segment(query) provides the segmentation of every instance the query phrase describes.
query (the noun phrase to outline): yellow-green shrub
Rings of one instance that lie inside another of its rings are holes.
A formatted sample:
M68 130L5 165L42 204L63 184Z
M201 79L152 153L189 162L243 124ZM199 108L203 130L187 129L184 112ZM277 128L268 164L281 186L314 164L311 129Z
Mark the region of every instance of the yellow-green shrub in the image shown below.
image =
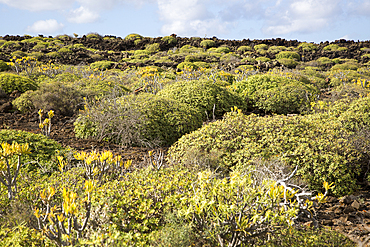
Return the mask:
M169 156L184 165L189 165L188 160L195 155L204 160L212 153L216 153L219 158L211 163L214 169L218 167L225 171L237 166L249 166L252 161L261 158L267 160L278 157L292 169L298 165L298 173L309 185L310 189L321 191L323 181L334 182L335 186L332 192L336 195L349 194L358 188L357 179L363 157L361 153L355 149L348 139L348 135L340 121L328 114L321 114L287 117L288 116L259 117L253 114L248 116L236 111L227 113L223 119L209 124L179 139L169 150Z
M291 51L283 51L279 52L276 56L276 59L283 59L283 58L287 59L300 60L300 55L298 53Z
M11 67L7 65L7 63L2 60L0 60L0 72L9 70L10 68Z
M205 119L213 115L213 108L215 109L214 113L216 117L220 117L226 112L230 111L234 106L244 109L247 109L241 97L236 94L217 84L211 81L203 80L194 80L192 81L178 81L171 84L165 86L163 90L159 91L158 95L166 97L170 99L174 99L180 102L185 103L189 105L193 108L199 110ZM204 113L207 112L207 115Z
M319 93L317 88L309 84L279 76L266 74L264 75L257 75L251 76L246 80L240 81L234 84L234 87L239 94L247 99L251 105L265 111L280 114L285 114L295 112L301 112L307 109L310 105L310 101L314 99L317 94Z
M27 77L17 75L9 73L4 73L0 74L0 85L1 89L7 93L10 93L16 90L23 93L29 90L35 90L37 89L37 85L32 80Z

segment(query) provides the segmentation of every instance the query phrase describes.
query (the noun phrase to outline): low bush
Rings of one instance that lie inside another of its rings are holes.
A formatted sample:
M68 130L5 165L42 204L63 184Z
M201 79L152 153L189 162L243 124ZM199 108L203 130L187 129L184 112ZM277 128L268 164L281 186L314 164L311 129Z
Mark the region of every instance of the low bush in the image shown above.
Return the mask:
M59 49L58 52L59 53L72 53L72 50L66 47L63 47Z
M326 46L322 49L325 51L345 51L348 49L345 47L340 47L339 45L335 44L331 44Z
M230 52L230 48L226 46L221 46L217 48L216 48L215 52L220 53L229 53Z
M91 63L90 66L93 69L105 70L111 68L112 64L114 64L114 62L110 61L96 61L98 62Z
M72 116L82 105L83 99L81 92L71 85L64 84L58 81L54 81L49 83L43 83L38 90L21 95L14 103L18 110L23 111L42 109L49 111L49 110L53 110L57 114L68 115ZM32 101L32 105L30 104Z
M276 59L283 59L283 58L287 59L300 60L300 55L298 53L291 51L283 51L279 52L276 56Z
M203 40L200 42L200 46L201 46L206 49L210 48L215 46L215 42L212 40Z
M117 100L113 101L104 107L95 107L86 109L84 114L76 121L75 126L76 136L84 138L91 137L103 139L126 145L131 145L150 146L157 144L170 145L183 135L188 133L198 128L202 125L202 115L197 109L193 109L191 106L174 100L159 96L145 93L140 94L124 96ZM118 134L124 133L127 139L124 139ZM118 120L121 124L115 124ZM135 124L130 125L132 120Z
M299 43L298 48L300 48L304 51L308 52L318 49L317 47L318 46L312 43L311 43L304 42L300 44Z
M195 64L191 62L182 62L178 64L177 67L178 69L183 70L185 67L190 68L193 70L199 69L197 68L199 67Z
M244 52L248 51L252 51L253 49L249 46L242 46L238 47L237 51L240 52L244 53Z
M360 66L356 63L347 62L347 63L340 64L336 64L330 68L332 69L330 70L352 70L356 71L359 67Z
M229 111L235 106L246 110L245 104L243 104L243 100L237 94L233 93L211 81L203 80L195 80L193 81L178 81L168 85L164 87L164 89L159 92L158 95L166 97L170 99L174 99L180 102L188 104L192 108L197 109L203 115L203 119L207 119L207 115L210 118L214 113L216 117L221 117L224 113Z
M0 60L0 72L10 70L10 66L8 65L7 64L7 63L2 60Z
M285 116L261 117L254 115L247 116L239 112L235 111L226 114L223 120L213 122L179 139L169 150L169 157L183 165L188 166L194 162L192 157L197 156L206 161L212 152L217 154L217 158L210 163L214 169L228 171L234 167L244 167L253 166L253 162L258 159L269 160L278 157L292 169L298 165L298 174L309 186L313 190L321 191L323 181L334 182L333 194L338 196L351 193L358 188L357 179L364 156L353 147L352 143L348 139L348 132L344 130L340 121L328 114L319 114L304 116L297 116L289 117Z
M160 51L160 44L158 43L152 43L154 44L150 44L146 46L146 50L150 52L151 53L155 53Z
M35 90L39 87L32 80L27 77L17 75L9 73L4 73L0 74L0 86L3 91L9 94L15 90L17 90L22 93L27 91L30 90Z
M294 68L299 64L296 60L287 58L280 58L282 59L277 59L278 62L288 68Z
M164 36L161 40L169 44L175 44L177 43L177 39L175 37L171 36Z
M316 87L302 82L275 75L254 75L245 80L235 83L234 87L239 94L244 97L252 105L264 111L280 114L284 114L298 112L302 112L308 109L310 105L310 103L319 93Z
M9 143L16 142L20 144L29 143L30 154L22 156L22 162L25 163L35 161L40 163L31 163L26 166L26 169L31 170L42 169L40 168L44 166L50 166L56 169L56 162L55 158L57 153L62 154L67 152L69 150L67 148L63 148L59 143L41 134L36 134L24 131L16 130L0 130L0 143L5 142Z
M144 37L140 35L135 33L133 33L128 35L123 39L128 40L140 40Z

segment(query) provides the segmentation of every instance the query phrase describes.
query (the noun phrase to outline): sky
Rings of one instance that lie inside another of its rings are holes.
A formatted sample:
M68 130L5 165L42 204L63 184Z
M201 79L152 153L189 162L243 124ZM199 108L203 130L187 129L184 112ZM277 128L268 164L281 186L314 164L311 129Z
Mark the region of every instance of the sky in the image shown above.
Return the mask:
M238 40L247 39L266 39L279 38L317 43L342 39L361 41L370 40L370 0L358 0L352 1L334 0L173 0L0 0L0 36L11 35L36 35L53 36L65 34L73 36L74 32L80 36L92 33L97 33L101 35L112 35L124 38L127 34L136 33L146 37L163 37L174 33L181 37L216 37L220 39Z

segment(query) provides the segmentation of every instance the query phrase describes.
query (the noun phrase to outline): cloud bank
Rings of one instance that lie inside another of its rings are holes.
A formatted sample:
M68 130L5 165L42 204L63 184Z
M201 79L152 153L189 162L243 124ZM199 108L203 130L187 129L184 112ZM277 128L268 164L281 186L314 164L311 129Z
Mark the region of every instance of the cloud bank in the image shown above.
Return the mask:
M128 0L10 0L0 0L2 4L15 8L32 11L57 11L65 16L67 21L73 23L93 23L99 21L101 13L114 8L132 6L140 7L154 2L157 6L158 19L162 22L161 32L164 36L172 33L188 36L209 36L221 34L226 34L233 29L257 20L263 23L261 30L265 35L284 35L294 33L302 33L307 34L319 31L324 31L333 26L336 20L343 20L350 15L358 17L369 16L370 8L370 0L354 0L350 1L342 0L252 0ZM60 29L60 25L53 22L50 26ZM255 29L255 26L243 26L242 29ZM46 21L41 25L46 26ZM28 28L33 28L35 24Z
M62 31L64 26L62 23L58 23L55 19L50 19L48 20L41 20L37 21L30 26L29 25L26 29L27 32L36 33L40 33L53 34Z

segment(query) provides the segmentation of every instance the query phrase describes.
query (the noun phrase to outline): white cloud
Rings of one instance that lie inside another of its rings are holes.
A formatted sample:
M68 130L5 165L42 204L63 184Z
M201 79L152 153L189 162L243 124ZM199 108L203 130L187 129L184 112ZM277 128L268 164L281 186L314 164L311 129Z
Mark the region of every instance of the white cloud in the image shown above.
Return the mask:
M227 32L227 28L230 23L226 21L222 21L218 16L209 9L209 1L205 0L190 0L186 1L168 0L158 0L159 17L164 23L161 29L161 33L164 35L175 33L181 36L211 36Z
M0 0L0 3L2 3L15 8L27 10L32 11L41 11L54 10L58 10L65 9L71 7L75 0Z
M48 20L41 20L37 21L32 25L27 27L26 30L27 32L36 33L49 34L53 34L62 31L64 26L62 23L58 23L55 19L50 19Z
M343 12L340 1L332 0L295 0L290 2L286 5L281 4L274 7L268 8L265 17L265 25L263 29L264 32L269 35L282 35L295 32L302 33L309 33L322 30L331 25L336 20L341 19Z
M99 14L86 8L82 6L78 8L70 11L69 16L67 19L69 22L74 23L91 23L96 21L100 18Z

